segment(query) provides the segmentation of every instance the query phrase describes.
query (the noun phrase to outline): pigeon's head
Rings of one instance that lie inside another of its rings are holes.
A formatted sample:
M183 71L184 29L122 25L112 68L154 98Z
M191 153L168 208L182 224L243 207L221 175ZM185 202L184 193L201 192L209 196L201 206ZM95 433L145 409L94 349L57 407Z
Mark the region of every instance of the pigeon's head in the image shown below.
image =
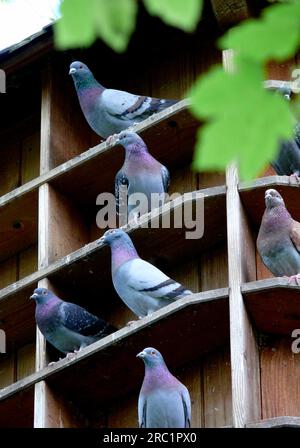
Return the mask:
M142 359L147 367L154 367L160 365L165 364L164 360L160 352L154 348L150 347L149 347L137 354L138 358Z
M93 76L87 65L79 61L76 61L71 63L69 73L72 77L74 81L80 81L88 79L93 78Z
M269 209L282 205L284 205L284 202L282 197L277 190L273 189L267 189L265 193L265 204L267 209Z
M116 142L126 148L130 147L143 143L143 141L139 135L134 132L126 130L125 130L121 132L120 132L117 138Z
M37 304L43 304L50 300L50 299L54 297L54 295L52 292L45 288L38 288L34 290L34 292L30 298L30 299L34 300Z
M111 245L120 242L129 242L132 244L130 237L123 230L119 228L115 228L117 229L111 229L106 231L99 241L99 244L105 243L109 245Z

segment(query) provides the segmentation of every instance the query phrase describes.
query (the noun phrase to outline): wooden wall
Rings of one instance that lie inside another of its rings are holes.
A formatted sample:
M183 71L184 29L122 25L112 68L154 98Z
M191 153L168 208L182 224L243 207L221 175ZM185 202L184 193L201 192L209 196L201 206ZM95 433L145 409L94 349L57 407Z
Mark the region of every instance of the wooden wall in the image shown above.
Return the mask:
M42 380L40 376L50 361L57 361L60 355L49 347L34 325L34 307L27 304L30 291L37 285L50 288L64 299L81 304L121 328L135 316L121 303L112 289L107 248L99 248L100 255L89 248L103 232L95 224L97 195L103 191L113 191L113 178L124 157L121 147L105 148L95 156L73 167L84 152L100 143L100 138L89 129L82 115L68 71L70 62L77 59L88 64L99 81L106 86L159 97L183 98L196 77L221 60L222 56L216 49L217 27L213 19L202 22L196 34L188 35L162 25L158 19L146 19L143 15L127 54L117 56L99 42L88 50L61 53L51 52L39 62L35 77L35 99L30 107L30 125L24 123L26 108L18 114L13 113L17 101L14 96L7 120L1 127L0 224L5 230L0 232L0 325L7 326L10 338L8 355L0 355L0 387L16 387L13 400L0 399L0 427L8 423L2 416L7 408L19 408L23 396L13 383L35 371L34 395L32 382L26 396L26 410L31 409L30 420L21 413L19 425L41 427L137 427L137 393L142 381L142 370L135 370L130 391L116 397L112 395L88 409L84 400L63 392L64 373L56 373ZM193 247L180 234L160 235L160 244L155 243L156 234L133 232L133 239L138 242L141 254L196 293L224 289L230 312L218 317L222 321L219 328L210 328L204 338L211 339L213 333L224 331L224 337L204 351L205 341L194 340L194 354L185 347L185 340L177 339L175 348L179 353L172 365L172 370L189 389L192 400L192 427L244 426L253 421L286 415L299 415L298 358L289 351L289 337L280 335L264 339L263 345L255 322L245 308L241 291L242 284L271 277L254 250L258 227L239 194L240 185L236 168L230 167L226 173L194 173L191 168L195 134L198 124L186 111L181 111L140 132L152 153L171 169L171 192L181 193L204 189L220 206L206 209L204 242ZM28 65L24 76L21 69L8 91L8 96L20 87L24 100L28 100L25 86L35 66ZM81 377L95 369L96 375L102 368L93 364L93 354L71 367L80 370ZM279 65L269 64L269 78L287 79L290 63ZM185 312L187 329L193 326L195 314L180 309L174 318ZM104 350L112 364L115 344ZM26 187L10 198L3 196L22 185ZM50 268L66 256L63 267ZM195 320L199 326L208 324L199 317ZM97 281L101 283L102 296L98 297ZM73 252L78 250L81 254L75 262ZM140 329L143 342L148 330ZM40 174L42 181L30 184ZM228 68L229 61L226 55L224 66ZM48 274L38 276L37 269ZM164 249L169 256L161 256ZM149 333L156 322L151 322ZM128 341L127 350L133 350ZM26 324L22 326L23 313ZM161 318L170 321L168 315ZM70 368L64 364L65 372Z

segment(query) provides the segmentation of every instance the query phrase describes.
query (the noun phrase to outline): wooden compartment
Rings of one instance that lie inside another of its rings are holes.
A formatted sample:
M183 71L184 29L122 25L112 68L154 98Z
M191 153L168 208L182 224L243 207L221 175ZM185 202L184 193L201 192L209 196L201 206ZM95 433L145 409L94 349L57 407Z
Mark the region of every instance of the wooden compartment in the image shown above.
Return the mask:
M255 329L259 353L261 401L261 417L250 424L254 427L267 426L274 427L299 425L297 418L300 414L299 402L300 392L298 385L298 380L300 365L300 359L298 354L292 352L292 344L295 339L292 335L293 330L299 328L300 316L300 287L288 284L288 279L281 277L276 278L263 264L258 253L256 253L256 280L242 285L242 292L245 304L254 329ZM265 206L264 201L264 193L266 189L271 188L277 189L283 197L287 208L296 221L300 219L300 211L298 198L299 194L298 187L290 185L288 176L272 176L239 185L240 195L246 211L252 232L253 239L255 243Z

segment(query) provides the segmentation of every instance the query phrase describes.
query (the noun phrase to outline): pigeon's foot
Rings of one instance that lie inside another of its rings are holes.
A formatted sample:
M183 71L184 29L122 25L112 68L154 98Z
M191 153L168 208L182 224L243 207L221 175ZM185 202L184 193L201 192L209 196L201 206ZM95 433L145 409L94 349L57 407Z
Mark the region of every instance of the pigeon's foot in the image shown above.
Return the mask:
M139 321L137 320L132 320L134 321L130 321L126 323L126 326L129 326Z
M53 366L57 363L53 361L49 363L48 366L49 367ZM61 359L62 358L58 359L61 360Z
M289 176L289 181L290 185L295 185L300 186L300 178L298 174L296 173L294 173Z
M286 276L284 277L288 279L288 284L291 284L295 282L296 284L296 285L300 286L300 274L295 274L297 275L293 275L289 277Z
M78 352L78 351L75 350L74 352L70 352L66 355L66 359L71 360L75 358Z
M110 135L106 140L106 141L109 145L114 144L118 137L118 134L112 134L114 135Z
M138 213L134 213L133 215L132 213L128 220L128 225L138 225L139 215Z

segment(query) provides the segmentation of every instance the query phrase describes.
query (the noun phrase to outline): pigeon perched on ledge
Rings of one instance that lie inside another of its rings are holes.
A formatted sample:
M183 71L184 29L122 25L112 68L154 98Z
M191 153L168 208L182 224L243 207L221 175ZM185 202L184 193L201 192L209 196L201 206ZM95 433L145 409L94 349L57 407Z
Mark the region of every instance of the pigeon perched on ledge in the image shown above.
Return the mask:
M179 283L171 279L157 268L139 257L130 237L121 229L107 230L101 239L100 237L100 243L106 243L111 246L112 260L112 276L113 284L118 294L123 301L139 318L144 317L161 308L172 303L178 299L193 293L184 287Z
M111 89L107 89L97 82L89 68L85 64L79 61L74 61L70 66L69 74L72 76L82 111L90 127L102 138L106 138L144 120L153 114L159 112L176 103L179 100L171 100L154 98L146 96L141 96L118 90Z
M145 365L145 374L138 402L138 416L140 428L189 428L191 423L191 402L188 390L180 381L171 374L166 365L162 356L159 351L153 348L149 347L140 352L137 357L143 360Z
M293 178L299 185L300 183L300 124L296 123L294 127L294 138L287 140L282 140L279 144L279 148L276 160L271 163L274 169L278 175L285 175L290 176L290 183L294 183L292 181ZM291 89L287 88L280 88L276 90L287 99L286 100L290 101L292 93Z
M300 224L292 218L286 208L282 197L275 189L268 189L265 193L265 199L266 209L263 216L257 240L257 248L263 262L272 273L276 276L286 276L290 277L289 281L295 280L298 285L300 284Z
M151 211L151 204L154 204L154 208L161 206L164 202L164 195L168 190L170 182L170 177L168 169L159 162L150 154L146 145L142 138L135 133L126 130L121 132L118 136L116 142L122 145L125 149L125 160L123 166L117 174L115 180L115 194L117 206L117 210L119 213L121 190L121 186L126 187L127 193L127 200L133 194L138 193L142 193L147 201L142 214ZM128 216L130 217L131 211L135 208L136 204L128 204ZM154 194L160 195L155 202Z
M41 332L45 337L48 342L61 352L67 354L78 351L83 348L112 333L118 330L100 318L93 315L78 305L64 301L59 298L52 292L44 288L37 288L31 297L36 303L36 313L35 311L36 322Z

